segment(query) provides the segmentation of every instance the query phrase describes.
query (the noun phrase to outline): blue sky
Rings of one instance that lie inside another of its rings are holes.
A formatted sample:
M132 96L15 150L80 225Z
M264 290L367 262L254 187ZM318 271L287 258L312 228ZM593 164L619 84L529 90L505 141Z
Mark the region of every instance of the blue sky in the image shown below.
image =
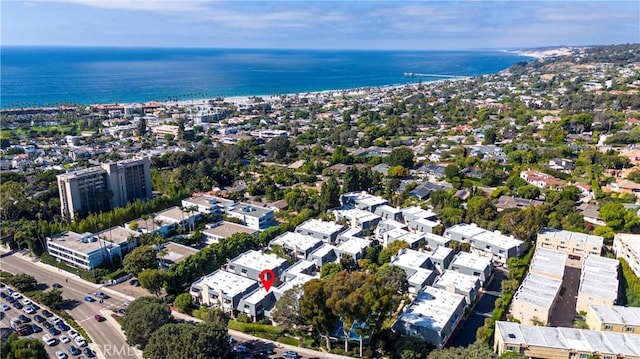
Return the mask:
M196 47L267 48L343 49L414 49L418 50L504 48L518 48L565 45L586 45L640 42L640 1L482 1L308 1L111 0L2 0L0 4L1 18L1 41L3 45Z

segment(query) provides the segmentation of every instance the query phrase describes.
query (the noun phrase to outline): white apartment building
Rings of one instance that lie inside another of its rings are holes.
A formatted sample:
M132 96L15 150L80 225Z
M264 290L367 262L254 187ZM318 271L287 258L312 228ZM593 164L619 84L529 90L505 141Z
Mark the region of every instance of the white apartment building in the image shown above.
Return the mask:
M619 260L608 258L590 254L585 259L582 267L577 299L576 306L576 312L587 311L589 305L601 305L612 306L617 302L619 286L618 275Z
M47 252L56 259L65 263L70 266L86 270L90 270L98 267L105 263L109 263L117 257L122 261L122 254L121 247L117 244L100 239L91 233L86 233L80 234L70 231L66 231L50 237L46 237Z
M590 254L600 256L604 242L604 238L600 236L590 235L582 233L547 228L543 228L538 234L536 243L538 248L545 248L552 249L564 252L567 256L567 260L566 265L575 268L581 268L584 258Z
M635 275L640 277L640 235L636 234L619 233L614 236L613 249L617 257L625 260L635 274Z

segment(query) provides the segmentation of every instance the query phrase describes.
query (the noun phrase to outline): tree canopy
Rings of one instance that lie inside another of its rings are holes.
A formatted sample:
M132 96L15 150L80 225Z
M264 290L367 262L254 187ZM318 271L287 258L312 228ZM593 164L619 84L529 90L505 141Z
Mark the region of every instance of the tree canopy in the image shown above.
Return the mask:
M123 263L124 268L127 272L132 274L136 276L141 272L146 269L158 269L157 254L151 245L146 246L142 246L135 248L132 252L125 256Z
M159 299L151 297L140 297L131 302L127 309L127 314L124 319L122 326L129 344L134 345L141 349L145 347L153 333L164 325L171 321L171 311L169 307Z

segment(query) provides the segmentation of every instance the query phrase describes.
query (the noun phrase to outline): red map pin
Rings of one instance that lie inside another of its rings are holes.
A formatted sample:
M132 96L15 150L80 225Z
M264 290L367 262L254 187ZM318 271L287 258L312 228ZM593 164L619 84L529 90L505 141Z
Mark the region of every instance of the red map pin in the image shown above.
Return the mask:
M273 271L269 269L265 269L260 273L259 277L266 291L268 292L273 283L275 279L275 275Z

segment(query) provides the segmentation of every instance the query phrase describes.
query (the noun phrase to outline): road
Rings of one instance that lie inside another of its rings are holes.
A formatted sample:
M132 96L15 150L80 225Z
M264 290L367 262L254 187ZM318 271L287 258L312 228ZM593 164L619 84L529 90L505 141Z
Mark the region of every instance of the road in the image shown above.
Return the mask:
M502 296L501 289L501 282L507 278L507 273L502 269L496 267L492 279L483 292L473 308L471 313L468 317L458 328L447 345L449 347L466 347L476 341L476 335L477 329L484 325L485 318L491 318L495 307L495 303L496 299Z
M56 268L42 263L20 253L15 252L4 256L0 262L0 270L12 273L26 273L34 276L39 283L44 283L50 286L54 283L62 284L63 298L72 300L72 308L67 308L67 312L81 325L94 343L90 346L96 351L99 358L111 358L116 357L127 358L140 358L139 353L132 349L127 342L121 330L107 322L97 322L94 317L101 309L122 308L124 302L129 299L113 291L107 292L112 298L105 300L102 305L98 301L91 303L86 302L82 299L87 295L91 295L102 286L86 281L66 271L60 271ZM113 353L118 353L115 357Z
M20 253L11 253L3 256L0 261L0 270L12 273L26 273L34 276L39 283L45 283L50 286L54 283L59 283L63 285L63 297L75 300L77 305L72 309L67 310L72 317L84 328L94 343L90 345L100 359L123 358L142 358L142 352L128 345L124 336L117 323L109 314L109 309L123 308L123 302L133 300L137 297L149 294L141 288L132 286L125 283L111 287L106 287L86 281L72 274L42 263ZM247 342L255 348L272 349L277 353L271 357L281 356L284 351L293 350L300 354L299 358L345 359L350 357L341 356L283 344L249 335L238 331L229 330L229 335L241 342ZM102 305L98 302L88 303L82 299L87 295L91 295L99 289L110 296ZM174 312L174 317L184 320L201 321L195 318ZM103 315L108 321L98 323L93 317L99 313ZM242 355L250 359L251 355Z

